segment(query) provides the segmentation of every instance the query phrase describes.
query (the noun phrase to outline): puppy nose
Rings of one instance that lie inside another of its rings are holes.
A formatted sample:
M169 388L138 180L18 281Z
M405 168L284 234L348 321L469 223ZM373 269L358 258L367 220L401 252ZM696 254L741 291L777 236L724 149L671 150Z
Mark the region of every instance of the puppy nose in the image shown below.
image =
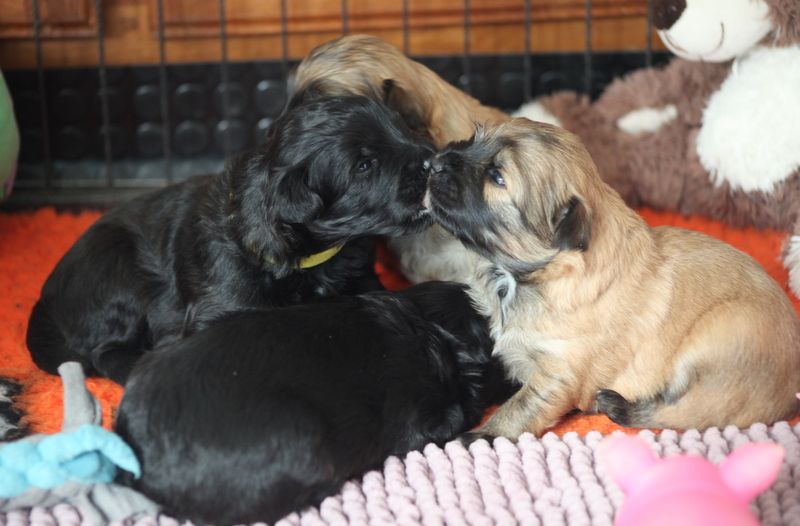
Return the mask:
M445 168L445 164L442 159L437 157L429 162L429 169L432 173L437 174L443 172Z
M660 30L668 30L676 23L686 8L686 0L655 0L653 7L653 25Z

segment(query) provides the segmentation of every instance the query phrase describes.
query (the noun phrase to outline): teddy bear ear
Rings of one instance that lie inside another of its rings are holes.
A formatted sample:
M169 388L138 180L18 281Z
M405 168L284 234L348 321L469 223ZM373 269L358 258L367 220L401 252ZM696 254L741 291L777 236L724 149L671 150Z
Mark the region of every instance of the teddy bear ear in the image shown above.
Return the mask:
M796 44L800 44L800 4L795 0L764 0L769 7L769 11L774 27L766 43L776 46L786 46Z
M767 443L749 443L738 448L721 463L719 467L720 474L728 487L744 502L748 502L771 486L776 478L784 457L784 450L780 445Z
M598 454L600 460L614 481L627 493L636 487L637 483L651 467L657 463L658 457L646 442L639 437L617 434L606 439L599 445Z

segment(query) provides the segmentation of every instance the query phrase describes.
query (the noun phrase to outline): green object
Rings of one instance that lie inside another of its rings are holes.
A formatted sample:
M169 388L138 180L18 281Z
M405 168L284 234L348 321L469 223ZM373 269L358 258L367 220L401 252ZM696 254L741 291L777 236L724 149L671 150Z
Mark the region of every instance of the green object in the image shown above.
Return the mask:
M4 78L0 71L0 200L5 199L10 195L16 173L20 142L18 128L14 113L12 101Z

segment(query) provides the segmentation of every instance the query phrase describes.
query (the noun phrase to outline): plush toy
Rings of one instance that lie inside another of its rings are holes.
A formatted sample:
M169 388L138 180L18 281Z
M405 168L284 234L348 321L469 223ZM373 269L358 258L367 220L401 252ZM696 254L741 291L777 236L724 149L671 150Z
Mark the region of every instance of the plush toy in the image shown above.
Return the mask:
M72 503L81 511L86 524L104 524L110 521L158 513L159 507L147 498L130 488L112 483L119 468L139 476L140 466L131 448L117 435L101 427L101 410L99 404L85 387L82 368L77 362L66 362L58 368L64 384L64 418L61 432L50 435L35 435L0 445L0 512L66 503Z
M738 448L717 467L700 456L683 455L659 459L645 441L638 437L626 435L613 435L602 442L598 453L603 466L627 496L616 516L615 526L757 526L759 522L749 509L749 502L774 483L785 453L780 445L767 443L749 443Z
M543 98L520 109L518 114L564 126L582 137L598 166L601 174L632 206L648 206L691 214L701 214L737 226L771 227L791 233L783 253L792 289L800 297L800 0L654 0L654 23L663 42L679 56L662 69L642 69L612 83L594 103L574 93L562 92Z

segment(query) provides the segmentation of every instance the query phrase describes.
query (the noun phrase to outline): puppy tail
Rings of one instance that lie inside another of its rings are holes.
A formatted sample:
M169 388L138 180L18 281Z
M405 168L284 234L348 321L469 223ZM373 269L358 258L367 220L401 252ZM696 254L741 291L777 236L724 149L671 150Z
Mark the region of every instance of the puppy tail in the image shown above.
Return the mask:
M677 403L685 393L678 394L670 393L660 393L651 398L629 401L616 391L608 389L600 389L596 395L596 412L605 414L615 423L622 426L636 428L659 427L676 427L676 420L672 418L663 419L664 414L674 410Z
M668 394L659 394L649 399L629 401L615 391L605 389L598 391L596 397L596 408L598 413L604 413L613 421L621 426L640 428L704 429L713 426L722 427L728 425L744 427L756 422L772 423L778 420L787 419L796 415L798 408L798 401L790 394L779 399L765 396L766 402L762 404L752 403L746 408L740 403L726 405L708 403L708 390L700 389L690 389L678 396L673 397ZM736 400L733 394L729 400Z
M645 427L648 420L654 409L654 402L650 401L642 403L627 400L617 392L609 389L602 389L597 392L595 400L596 404L596 411L607 415L613 422L626 427Z

